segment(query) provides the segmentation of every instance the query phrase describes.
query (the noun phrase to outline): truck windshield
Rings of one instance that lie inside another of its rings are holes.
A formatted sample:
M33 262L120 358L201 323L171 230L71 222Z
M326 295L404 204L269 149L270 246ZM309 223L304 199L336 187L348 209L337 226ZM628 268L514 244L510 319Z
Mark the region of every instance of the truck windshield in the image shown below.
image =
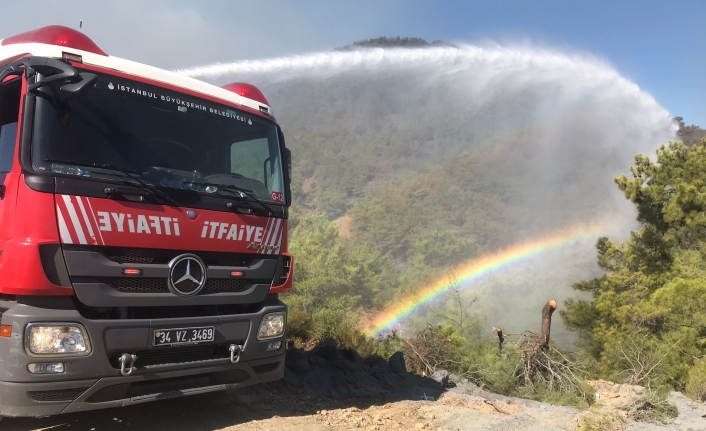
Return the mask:
M277 203L284 203L282 165L277 129L274 122L233 107L222 105L159 87L102 74L94 88L58 105L47 90L37 99L33 133L32 164L36 170L80 176L89 179L114 178L122 173L99 166L110 166L139 175L140 179L161 188L190 189L202 193L232 195L234 189L240 189L261 200Z

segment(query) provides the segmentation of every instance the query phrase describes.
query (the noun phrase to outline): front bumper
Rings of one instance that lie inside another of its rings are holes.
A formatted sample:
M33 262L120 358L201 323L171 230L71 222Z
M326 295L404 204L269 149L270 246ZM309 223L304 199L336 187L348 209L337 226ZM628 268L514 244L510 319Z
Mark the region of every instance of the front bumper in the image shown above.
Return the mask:
M278 350L267 351L268 344L284 339L258 341L256 335L260 321L265 314L286 310L286 306L277 299L263 301L252 313L234 315L164 319L89 320L82 317L69 298L46 298L52 301L24 303L20 300L2 312L1 324L13 326L11 338L0 338L0 416L44 416L79 411L129 405L136 403L232 388L281 379L284 373L284 342ZM24 334L27 324L39 322L74 322L85 326L92 344L92 354L83 357L45 358L31 357L25 351ZM213 325L216 329L215 342L191 347L152 347L150 340L155 329L196 327ZM122 376L114 358L124 353L137 354L136 369L130 376ZM28 364L62 362L66 371L58 374L33 374L28 371ZM223 350L231 344L243 345L239 363L233 364Z

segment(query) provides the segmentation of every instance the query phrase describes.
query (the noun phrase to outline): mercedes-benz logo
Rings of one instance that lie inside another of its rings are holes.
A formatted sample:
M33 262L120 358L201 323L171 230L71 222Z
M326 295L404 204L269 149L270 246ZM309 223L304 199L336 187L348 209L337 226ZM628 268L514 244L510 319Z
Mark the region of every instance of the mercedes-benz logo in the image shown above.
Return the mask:
M193 254L183 254L174 258L169 264L170 269L168 280L168 286L171 292L177 295L184 296L191 296L196 294L204 287L206 280L206 268L202 260L197 256Z

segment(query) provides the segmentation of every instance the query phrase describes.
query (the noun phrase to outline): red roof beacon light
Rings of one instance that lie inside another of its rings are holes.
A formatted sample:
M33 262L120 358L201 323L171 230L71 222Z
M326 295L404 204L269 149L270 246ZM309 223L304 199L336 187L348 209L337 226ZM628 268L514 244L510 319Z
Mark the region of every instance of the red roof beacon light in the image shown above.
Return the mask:
M261 91L256 87L250 84L244 83L237 82L225 85L222 88L235 93L243 97L251 99L269 106L269 103Z
M107 56L107 54L98 47L92 40L82 33L64 26L53 25L44 27L26 32L3 39L1 44L4 46L13 44L32 43L37 43L61 46L89 52L100 55Z

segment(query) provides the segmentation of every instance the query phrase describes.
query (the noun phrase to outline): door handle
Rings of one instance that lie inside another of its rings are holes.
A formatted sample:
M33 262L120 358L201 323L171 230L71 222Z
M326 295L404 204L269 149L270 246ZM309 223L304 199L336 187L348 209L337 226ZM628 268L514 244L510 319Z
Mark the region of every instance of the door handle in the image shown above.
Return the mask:
M6 186L4 185L0 185L0 200L3 200L5 197L6 190Z

